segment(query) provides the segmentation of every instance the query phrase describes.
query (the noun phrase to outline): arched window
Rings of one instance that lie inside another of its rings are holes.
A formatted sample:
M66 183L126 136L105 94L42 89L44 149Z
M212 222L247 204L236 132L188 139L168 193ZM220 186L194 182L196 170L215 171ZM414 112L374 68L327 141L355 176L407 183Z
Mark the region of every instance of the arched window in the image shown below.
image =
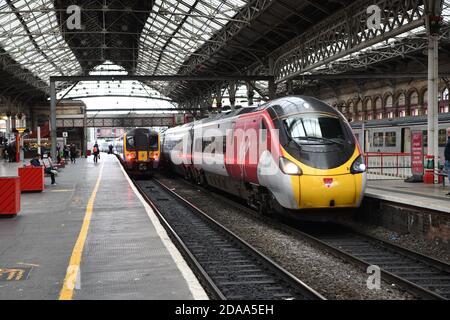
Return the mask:
M404 93L402 93L398 98L398 107L404 107L406 104L406 97Z
M441 96L442 98L440 102L440 107L439 109L440 113L448 113L449 111L449 89L447 88L446 87L443 91Z
M448 101L449 99L449 89L447 88L446 87L442 93L442 97L444 101Z
M366 114L365 118L368 120L372 120L373 118L373 111L372 98L371 100L370 98L366 100Z
M423 110L423 114L428 114L428 93L426 89L423 94L423 107L422 105Z
M417 106L419 103L419 96L417 91L416 91L412 92L412 93L410 97L410 102L411 106Z
M394 112L392 108L393 108L393 99L392 95L387 96L387 97L385 101L385 105L387 112L387 117L391 119L392 118L394 118Z
M376 119L382 119L383 117L383 110L382 99L379 97L377 97L375 101Z
M406 97L404 93L401 93L398 98L397 106L398 108L398 116L401 117L405 117L406 115Z
M353 101L349 101L347 105L348 106L348 110L347 110L349 115L353 115L355 110L354 109L354 105Z
M420 114L419 108L420 110L419 103L419 95L417 91L413 91L410 96L410 100L411 114L413 116L419 116Z
M364 114L363 107L363 101L361 100L359 100L356 107L357 111L357 120L359 121L363 121Z
M385 107L388 108L392 108L393 106L393 99L392 95L390 95L386 98Z

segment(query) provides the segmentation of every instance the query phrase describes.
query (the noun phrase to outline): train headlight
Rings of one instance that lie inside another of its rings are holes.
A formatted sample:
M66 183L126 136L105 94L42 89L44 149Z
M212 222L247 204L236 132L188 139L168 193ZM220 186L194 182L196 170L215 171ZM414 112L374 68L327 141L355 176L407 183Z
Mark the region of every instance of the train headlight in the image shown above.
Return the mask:
M283 157L281 157L280 160L280 168L282 172L288 175L302 175L303 173L300 167L299 168L296 164L289 160Z
M359 156L354 162L351 167L351 173L355 174L358 173L362 173L366 171L366 165L365 165L363 156Z

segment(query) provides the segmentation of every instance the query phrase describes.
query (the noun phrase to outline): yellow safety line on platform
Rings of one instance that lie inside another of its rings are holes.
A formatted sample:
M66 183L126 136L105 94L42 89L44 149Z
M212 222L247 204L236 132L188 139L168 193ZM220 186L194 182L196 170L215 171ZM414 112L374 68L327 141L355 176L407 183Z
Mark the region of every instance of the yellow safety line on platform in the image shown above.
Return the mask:
M103 170L104 165L102 164L96 184L87 204L86 212L81 230L72 253L71 257L65 278L63 287L60 293L59 300L72 300L74 291L76 284L80 267L83 250L88 233L93 212L93 208L95 199L99 188L102 176Z

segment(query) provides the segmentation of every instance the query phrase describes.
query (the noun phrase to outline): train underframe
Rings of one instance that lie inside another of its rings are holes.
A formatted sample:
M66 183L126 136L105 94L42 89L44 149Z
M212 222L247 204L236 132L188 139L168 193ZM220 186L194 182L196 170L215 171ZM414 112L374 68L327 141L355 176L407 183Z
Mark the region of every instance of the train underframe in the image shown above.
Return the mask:
M228 177L199 170L190 166L172 166L172 170L183 177L190 182L206 187L212 187L218 190L226 192L238 198L235 200L245 201L247 205L262 215L269 216L284 216L304 221L320 221L327 222L352 217L358 212L359 208L330 208L324 211L324 208L310 209L299 209L295 210L285 208L279 204L274 195L266 187L251 183L238 181ZM332 215L329 214L332 210Z
M154 161L142 162L144 161L136 162L137 161L129 162L131 161L124 162L122 161L126 170L128 174L134 177L138 177L142 178L147 177L152 177L157 167L156 163Z

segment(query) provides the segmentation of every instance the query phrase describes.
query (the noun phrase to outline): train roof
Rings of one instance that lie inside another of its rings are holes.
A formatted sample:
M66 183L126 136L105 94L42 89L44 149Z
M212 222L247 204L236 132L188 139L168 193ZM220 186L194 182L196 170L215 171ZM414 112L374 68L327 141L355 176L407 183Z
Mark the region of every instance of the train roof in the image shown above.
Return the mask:
M281 117L289 114L307 112L322 112L331 113L339 116L340 114L337 110L324 102L315 98L307 96L286 96L288 97L279 98L255 107L246 107L227 112L211 115L210 117L183 125L175 128L183 129L181 128L188 128L195 125L200 125L235 117L257 111L260 111L270 109L274 111L276 117Z
M428 120L427 115L423 116L412 116L400 118L386 119L375 120L365 121L365 128L388 127L408 125L420 125L427 124ZM439 114L439 123L450 123L450 113L445 113L443 114ZM362 129L362 122L357 122L355 123L351 123L351 127L354 129Z
M137 133L143 132L148 133L152 135L157 135L158 133L158 132L149 128L135 128L128 130L126 133L127 136L133 135Z
M316 98L308 96L288 96L273 100L259 107L258 109L267 109L275 111L275 117L281 117L286 116L291 114L316 112L332 114L336 116L342 116L340 112L331 106L324 102Z

